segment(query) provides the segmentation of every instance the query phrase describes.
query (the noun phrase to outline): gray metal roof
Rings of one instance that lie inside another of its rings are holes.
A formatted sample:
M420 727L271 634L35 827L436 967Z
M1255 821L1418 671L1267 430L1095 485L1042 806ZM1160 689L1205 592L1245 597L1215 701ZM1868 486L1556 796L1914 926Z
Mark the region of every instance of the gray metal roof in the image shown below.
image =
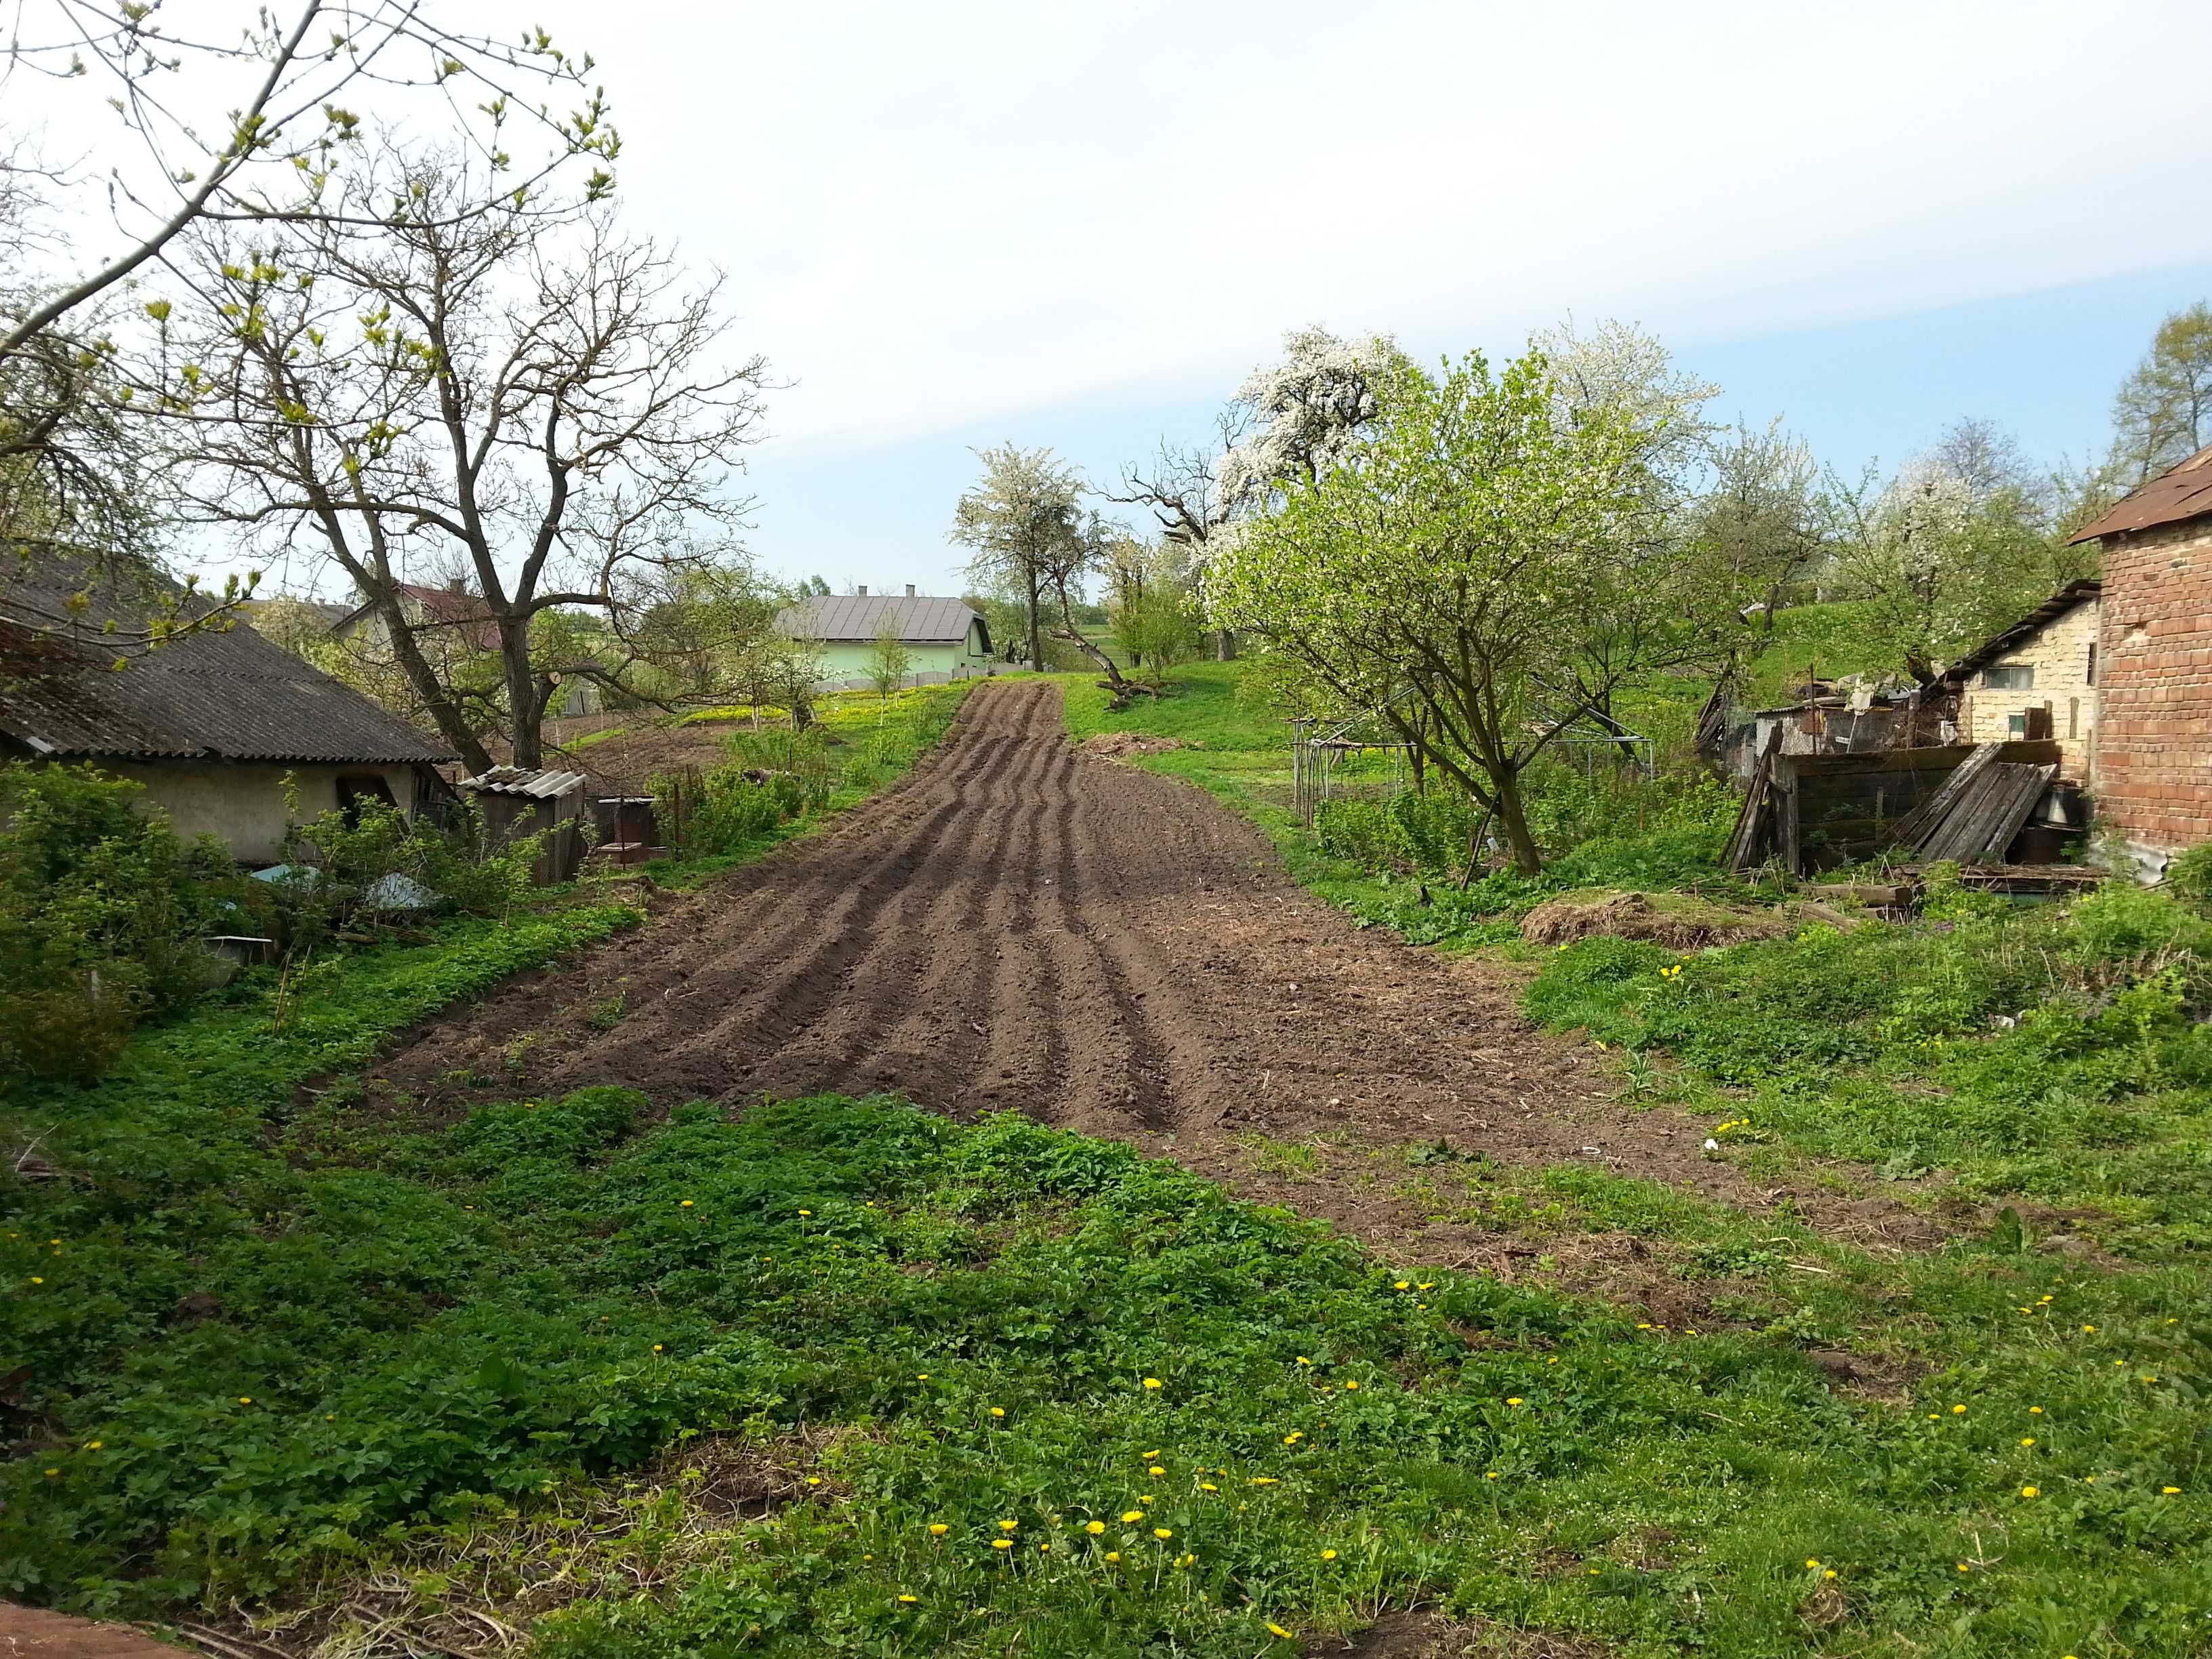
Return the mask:
M585 774L543 769L523 769L503 763L474 777L463 780L455 787L462 789L542 799L559 798L580 789L587 781Z
M87 586L83 571L45 563L21 572L11 557L0 557L0 736L45 757L384 764L434 763L454 758L444 744L427 740L400 718L294 656L240 619L222 629L191 633L113 666L121 652L100 630L111 617L125 630L142 629L164 596L181 591L165 575L137 563ZM70 598L82 590L91 597L80 619L70 619Z
M908 643L958 643L967 637L971 623L981 620L978 613L958 599L868 595L817 597L779 613L778 626L795 636L834 643L870 642L874 640L886 614L896 619L902 641ZM985 651L990 649L986 631Z

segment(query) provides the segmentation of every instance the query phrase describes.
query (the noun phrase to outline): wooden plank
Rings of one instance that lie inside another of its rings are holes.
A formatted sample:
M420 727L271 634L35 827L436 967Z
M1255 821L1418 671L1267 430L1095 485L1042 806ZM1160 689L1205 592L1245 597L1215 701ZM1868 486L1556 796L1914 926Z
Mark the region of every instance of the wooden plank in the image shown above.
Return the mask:
M1795 757L1778 754L1775 760L1771 780L1776 797L1776 834L1778 855L1784 869L1793 876L1803 873L1800 839L1799 792Z
M1987 767L1996 762L2001 745L1993 743L1975 746L1934 793L1895 822L1885 838L1889 844L1905 846L1921 845L1929 833L1936 828L1960 799L1972 788L1973 780Z
M1757 764L1738 819L1723 854L1722 867L1733 871L1753 868L1756 851L1761 839L1770 796L1772 767L1783 738L1779 727L1771 732Z

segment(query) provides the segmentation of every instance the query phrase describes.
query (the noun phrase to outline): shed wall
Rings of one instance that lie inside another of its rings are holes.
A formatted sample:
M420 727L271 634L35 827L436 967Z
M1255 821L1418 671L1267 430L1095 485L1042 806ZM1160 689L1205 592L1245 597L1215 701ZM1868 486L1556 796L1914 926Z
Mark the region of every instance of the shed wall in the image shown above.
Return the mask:
M266 865L279 859L287 828L293 818L285 799L284 779L295 781L300 819L310 818L337 807L337 783L340 774L374 774L384 779L401 811L416 811L416 775L412 767L246 763L217 762L100 763L103 770L143 785L147 805L161 808L181 836L213 835L240 863Z

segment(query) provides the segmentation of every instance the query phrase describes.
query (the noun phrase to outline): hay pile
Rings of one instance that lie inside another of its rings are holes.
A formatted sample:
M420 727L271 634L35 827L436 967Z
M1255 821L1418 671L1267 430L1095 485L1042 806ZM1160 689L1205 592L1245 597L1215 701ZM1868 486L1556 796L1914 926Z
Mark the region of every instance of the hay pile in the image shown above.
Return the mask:
M1570 893L1537 905L1522 920L1522 939L1532 944L1558 945L1591 937L1609 936L1651 941L1682 951L1789 935L1808 923L1820 922L1846 930L1857 924L1855 919L1823 905L1795 902L1768 908L1728 905L1685 894L1626 892L1597 889Z
M1111 759L1171 751L1191 746L1176 738L1159 736L1146 736L1127 731L1097 733L1079 745L1079 753Z

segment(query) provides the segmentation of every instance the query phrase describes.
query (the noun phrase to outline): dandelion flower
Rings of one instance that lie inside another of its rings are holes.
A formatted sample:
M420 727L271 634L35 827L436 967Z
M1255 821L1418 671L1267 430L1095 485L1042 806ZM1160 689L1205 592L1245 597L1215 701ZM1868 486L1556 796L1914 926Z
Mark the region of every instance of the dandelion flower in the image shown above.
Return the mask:
M694 1207L694 1200L687 1199L681 1201L679 1207Z
M1103 1522L1094 1519L1085 1524L1085 1531L1095 1537L1103 1534L1107 1528Z
M1161 1451L1158 1449L1140 1454L1140 1460L1148 1463L1156 1461L1161 1456Z
M928 1531L933 1536L945 1536L949 1529L947 1523L939 1522L928 1525Z
M1153 1535L1159 1540L1165 1540L1170 1539L1174 1535L1171 1528L1164 1527L1156 1527L1153 1530Z
M1401 1279L1395 1282L1394 1288L1400 1291L1404 1291L1411 1288L1411 1281Z
M911 1594L901 1594L897 1599L900 1603L908 1605L915 1604L918 1601L918 1597Z
M1109 1551L1105 1555L1104 1559L1110 1564L1118 1564L1121 1559L1119 1551Z
M2163 1495L2177 1495L2182 1491L2179 1487L2173 1486L2166 1486L2161 1488Z
M2032 1499L2039 1497L2039 1488L2033 1486L2025 1486L2021 1490L2021 1496L2024 1498Z
M2038 1443L2033 1437L2027 1437L2021 1439L2020 1443L2024 1447L2032 1447Z
M1961 1573L1966 1573L1970 1571L1969 1565L1966 1562L1962 1561L1956 1564L1957 1571Z
M1953 1414L1965 1414L1968 1408L1963 1404L1956 1404L1952 1408Z
M800 1217L805 1218L811 1217L813 1213L811 1209L800 1208L797 1212Z
M239 1396L239 1403L243 1404L249 1405L252 1403L252 1396Z
M1216 1485L1211 1482L1201 1482L1200 1487L1201 1491L1208 1492L1216 1492L1219 1490Z
M1277 1638L1286 1640L1294 1639L1294 1632L1271 1621L1267 1624L1267 1629Z
M1009 1539L1002 1537L991 1540L993 1549L1002 1551L1010 1551L1012 1547L1012 1541Z
M657 1353L664 1351L664 1345L657 1343L653 1345L652 1351Z
M1292 1445L1304 1437L1300 1432L1294 1431L1283 1437L1283 1443L1287 1445Z
M1149 1390L1156 1390L1160 1389L1163 1385L1159 1378L1150 1376L1143 1378L1143 1387Z
M42 1276L31 1276L29 1282L33 1285L43 1285L45 1281Z
M2044 1408L2039 1406L2028 1407L2030 1414L2040 1415L2044 1413Z
M1486 1472L1486 1480L1496 1480L1500 1478L1499 1472L1493 1470Z
M1149 1467L1147 1471L1148 1474L1156 1477L1164 1475L1166 1472L1164 1467L1157 1465Z
M1809 1569L1819 1569L1822 1564L1816 1559L1808 1558L1804 1565Z
M930 1379L930 1373L916 1373L916 1381L926 1381Z
M1344 1386L1347 1391L1357 1391L1362 1385L1356 1380L1347 1380Z
M1278 1479L1271 1477L1255 1477L1250 1480L1251 1485L1264 1486L1280 1484Z
M1824 1579L1830 1580L1836 1578L1837 1575L1835 1570L1824 1570L1823 1576Z
M1339 1553L1334 1548L1325 1548L1321 1553L1321 1559L1326 1561L1336 1559Z
M997 1524L1002 1531L1010 1533L1017 1529L1019 1522L1012 1519L1002 1519Z
M1511 1407L1519 1407L1524 1403L1522 1397L1508 1397L1505 1403Z
M989 1414L995 1418L1003 1419L1006 1414L1005 1407L994 1406L989 1409Z
M58 1477L61 1472L58 1468L48 1468L43 1471L44 1475L48 1478Z
M1123 1513L1120 1518L1126 1524L1133 1524L1144 1519L1144 1511L1140 1510L1132 1510Z
M1312 1361L1306 1356L1300 1355L1296 1358L1297 1364L1310 1366Z

